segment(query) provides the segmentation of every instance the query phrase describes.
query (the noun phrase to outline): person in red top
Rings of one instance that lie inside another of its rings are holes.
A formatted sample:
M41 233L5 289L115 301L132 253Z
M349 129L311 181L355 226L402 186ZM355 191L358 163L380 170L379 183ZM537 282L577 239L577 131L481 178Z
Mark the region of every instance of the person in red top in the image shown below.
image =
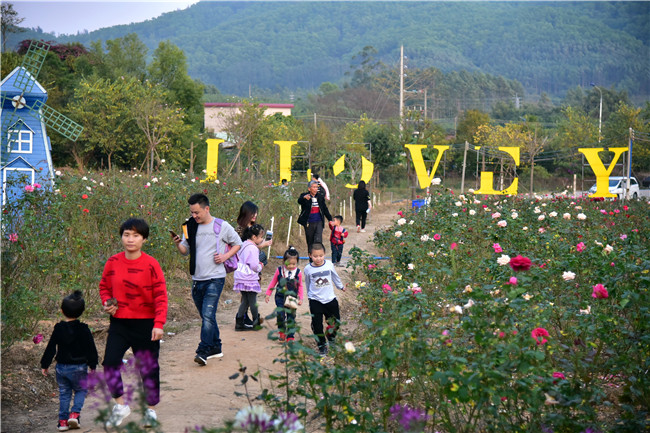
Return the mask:
M340 262L342 257L343 247L345 239L348 235L348 231L344 228L341 225L343 221L343 217L340 215L335 215L332 221L329 221L329 227L331 231L330 240L331 244L332 256L332 262L334 266L341 266Z
M144 412L143 425L148 427L157 425L157 416L154 408L160 399L160 371L158 361L160 344L167 315L168 301L165 278L157 260L142 251L142 247L149 234L149 226L144 220L131 218L124 222L119 229L124 251L107 259L99 286L101 300L105 312L110 314L110 323L103 365L105 377L112 396L116 402L106 426L111 427L118 426L131 411L124 397L124 390L120 371L123 356L128 349L132 349L141 376L148 409Z

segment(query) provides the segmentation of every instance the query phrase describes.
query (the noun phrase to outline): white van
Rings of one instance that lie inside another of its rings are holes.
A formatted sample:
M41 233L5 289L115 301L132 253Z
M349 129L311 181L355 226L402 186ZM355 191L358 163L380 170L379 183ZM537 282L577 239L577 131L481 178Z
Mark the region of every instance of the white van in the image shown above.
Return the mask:
M625 198L625 192L627 185L627 177L615 176L609 176L609 192L617 195L619 199ZM630 180L629 195L627 196L633 199L637 199L639 195L639 183L635 177L631 177ZM597 188L595 183L589 190L590 195L595 193Z

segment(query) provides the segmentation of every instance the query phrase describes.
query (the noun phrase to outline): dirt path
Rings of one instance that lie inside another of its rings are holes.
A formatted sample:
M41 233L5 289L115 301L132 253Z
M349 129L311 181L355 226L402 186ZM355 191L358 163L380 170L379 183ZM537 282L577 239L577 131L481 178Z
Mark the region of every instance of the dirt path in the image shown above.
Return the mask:
M229 376L237 372L241 364L246 366L249 374L258 370L262 372L262 386L269 387L268 373L279 370L279 365L272 362L282 351L280 343L267 339L268 333L275 328L275 321L265 322L263 331L234 332L234 317L239 301L227 285L221 299L217 317L223 343L224 358L208 360L208 365L202 368L193 362L195 349L199 339L200 322L192 303L187 301L185 315L188 322L176 327L183 330L165 337L160 353L161 371L161 402L156 409L165 433L183 433L187 427L201 426L220 427L225 419L233 419L238 410L247 405L245 396L236 396L234 392L245 392L237 380L229 380ZM58 409L58 397L55 388L49 403L26 410L13 407L8 411L5 403L2 412L2 432L39 433L55 430L56 416ZM371 240L374 231L390 223L400 206L404 206L406 202L396 204L383 203L375 208L369 218L365 233L356 233L353 218L348 216L344 225L350 232L345 245L343 263L348 262L350 249L355 246L377 255ZM96 406L106 406L99 396L88 396L82 415L82 432L104 432L103 427L91 423L97 414ZM337 291L344 321L352 319L356 292L351 284L351 289L345 292ZM298 311L298 320L303 330L309 330L308 303L304 302ZM280 260L272 259L263 275L263 289L267 284ZM271 314L275 307L273 300L267 305L260 296L260 311L263 316ZM252 396L259 394L261 385L248 381ZM349 272L343 268L338 268L342 281L350 283ZM127 420L138 420L140 415L133 412ZM306 262L302 259L299 267L304 268ZM304 343L315 347L313 340ZM342 337L347 329L344 325Z

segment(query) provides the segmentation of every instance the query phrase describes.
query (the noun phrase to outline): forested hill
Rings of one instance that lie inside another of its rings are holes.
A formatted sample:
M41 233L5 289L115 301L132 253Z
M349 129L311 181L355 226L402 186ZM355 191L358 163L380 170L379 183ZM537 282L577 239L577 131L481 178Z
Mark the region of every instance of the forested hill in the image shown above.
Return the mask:
M79 41L89 46L91 41L113 39L134 32L152 50L162 41L169 40L180 47L187 55L190 76L216 86L221 92L246 95L250 86L274 90L318 87L323 82L338 82L350 68L352 57L368 45L379 51L377 57L393 68L398 65L400 45L404 45L408 66L419 68L433 66L445 72L456 70L480 71L520 81L528 91L561 95L569 88L594 82L602 86L628 90L631 95L650 95L650 2L502 2L199 2L184 10L167 13L158 18L135 24L111 27L86 34L58 38L59 42Z

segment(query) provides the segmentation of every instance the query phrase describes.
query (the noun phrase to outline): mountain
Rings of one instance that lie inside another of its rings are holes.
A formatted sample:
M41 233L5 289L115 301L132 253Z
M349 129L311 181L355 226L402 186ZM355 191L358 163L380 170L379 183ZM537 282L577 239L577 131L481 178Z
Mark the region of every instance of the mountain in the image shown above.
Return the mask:
M650 2L263 2L220 2L206 1L144 22L107 28L83 34L55 38L60 42L81 42L88 46L91 41L114 39L134 32L153 51L160 41L169 40L186 52L190 76L216 86L222 93L246 95L250 86L274 90L314 89L324 82L340 82L350 69L352 58L368 45L378 50L377 58L392 67L398 66L400 45L404 45L408 68L434 67L444 72L455 70L478 71L517 80L531 93L559 95L578 85L588 87L592 81L606 88L626 89L631 95L650 95Z

